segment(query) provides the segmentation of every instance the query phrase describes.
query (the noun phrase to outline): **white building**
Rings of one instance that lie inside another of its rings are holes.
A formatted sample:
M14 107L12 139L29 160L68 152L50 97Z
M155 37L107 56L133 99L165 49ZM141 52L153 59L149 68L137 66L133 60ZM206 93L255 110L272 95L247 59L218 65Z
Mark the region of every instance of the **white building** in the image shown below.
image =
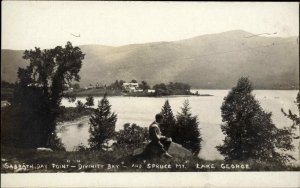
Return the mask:
M149 89L146 91L149 93L155 93L155 90Z
M123 85L122 86L125 91L130 92L136 92L140 91L139 86L139 84L137 83L123 83Z
M90 84L84 88L86 90L95 88L97 87L91 84Z

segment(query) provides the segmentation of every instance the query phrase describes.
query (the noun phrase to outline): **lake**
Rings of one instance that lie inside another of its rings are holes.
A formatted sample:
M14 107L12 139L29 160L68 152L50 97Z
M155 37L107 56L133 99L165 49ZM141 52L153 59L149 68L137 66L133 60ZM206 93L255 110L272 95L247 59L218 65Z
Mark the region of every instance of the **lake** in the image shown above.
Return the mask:
M184 100L188 99L190 104L192 114L197 115L200 123L200 127L203 140L202 145L202 149L199 155L200 158L210 160L223 159L215 147L221 144L224 137L223 133L221 131L220 125L222 122L220 108L223 102L223 98L227 95L229 90L193 90L193 92L197 91L201 94L210 94L214 96L178 96L154 98L150 97L127 97L121 96L109 97L108 99L112 107L112 111L116 113L118 118L116 125L116 131L122 129L125 123L135 123L140 126L148 127L153 120L156 113L160 112L161 108L167 98L168 99L173 111L174 116L179 112ZM293 112L297 112L297 107L294 103L298 90L255 90L254 93L256 99L258 100L265 111L272 112L272 119L276 126L281 128L285 126L289 126L293 123L281 113L281 108L287 111L289 108ZM89 123L88 117L84 117L76 121L68 122L58 125L57 131L59 137L65 145L67 150L70 151L79 144L88 145L89 131L88 133ZM299 164L299 158L298 139L295 142L295 151L291 152ZM66 99L62 99L62 105L68 107L76 107L75 102L71 103ZM98 102L96 102L102 99L99 97L95 97L95 109ZM85 98L79 96L78 100L85 102Z

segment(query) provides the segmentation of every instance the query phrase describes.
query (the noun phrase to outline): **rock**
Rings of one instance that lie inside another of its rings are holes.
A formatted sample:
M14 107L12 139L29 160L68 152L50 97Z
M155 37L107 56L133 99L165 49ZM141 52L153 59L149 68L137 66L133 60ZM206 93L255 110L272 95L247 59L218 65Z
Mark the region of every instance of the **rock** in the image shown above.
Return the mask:
M173 156L186 157L192 156L192 153L190 151L183 147L179 144L172 142L170 145L169 150L168 148L168 153Z
M145 148L139 148L134 150L132 155L134 156L139 155L141 155L143 152Z
M50 148L49 148L40 147L35 149L38 151L43 151L52 152L54 151Z
M168 150L168 153L173 156L184 157L189 157L194 155L190 152L190 151L183 147L179 144L173 142L172 141ZM143 154L147 146L146 147L135 149L132 154L133 156L137 156Z

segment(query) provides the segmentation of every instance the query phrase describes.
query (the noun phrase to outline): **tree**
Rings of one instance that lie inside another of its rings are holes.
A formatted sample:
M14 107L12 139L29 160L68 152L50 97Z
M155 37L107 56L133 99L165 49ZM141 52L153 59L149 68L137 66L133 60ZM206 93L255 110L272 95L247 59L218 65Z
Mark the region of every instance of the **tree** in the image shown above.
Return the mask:
M138 83L137 80L134 79L130 82L133 83Z
M76 104L76 105L78 112L80 112L85 109L86 105L85 107L85 103L84 105L83 102L79 100L78 100Z
M119 89L122 89L123 85L123 84L127 81L121 80L119 82Z
M281 110L284 115L293 121L293 123L292 128L296 128L296 126L299 126L300 128L300 91L299 91L296 98L296 102L295 102L298 108L298 115L291 112L290 108L287 114L282 108Z
M56 119L59 114L59 106L63 97L65 96L65 91L72 81L79 81L80 79L79 72L81 68L84 55L78 47L73 47L71 43L68 41L64 48L60 46L58 46L53 49L48 49L42 50L39 48L35 48L35 50L26 50L23 57L25 60L29 60L29 65L25 68L19 68L18 73L19 82L14 94L14 105L18 105L21 109L24 118L20 121L23 131L22 139L21 143L29 147L39 147L37 146L47 147L51 135L55 133Z
M10 83L6 81L2 80L1 81L1 88L14 88L15 86L15 84L14 83Z
M167 95L171 94L170 93L167 88L167 86L163 83L159 84L157 84L153 86L153 88L155 91L155 93L154 94L158 96Z
M121 90L123 86L123 82L124 83L126 82L123 80L118 81L120 80L116 80L115 82L109 85L110 90L111 89L116 89L114 90L119 89Z
M251 93L253 90L252 85L248 78L243 77L238 80L237 86L236 84L224 99L224 101L221 107L223 125L221 125L222 132L226 135L223 145L217 146L218 151L225 156L225 160L238 160L242 161L251 159L252 160L283 163L292 158L290 155L284 154L277 151L277 149L285 150L289 150L293 149L291 134L288 129L278 129L272 122L271 118L272 114L263 110L258 102Z
M89 143L91 149L94 150L102 150L104 146L107 142L109 139L113 138L115 131L115 125L117 120L117 116L116 114L111 112L111 106L107 98L107 94L104 94L103 98L101 100L98 104L98 107L95 111L91 116L89 120L90 120L90 126L89 130L90 134Z
M89 107L94 106L94 100L93 96L89 96L86 98L86 102L85 105L87 106L91 106Z
M297 129L297 125L299 129L300 132L300 91L298 91L298 92L295 103L297 106L298 110L298 114L295 114L289 109L287 114L282 108L281 110L283 114L293 122L291 126L290 127L291 132L293 132L294 139L299 139L300 137L300 133L299 131L298 136L294 133ZM299 142L299 150L300 148L300 140Z
M157 84L153 86L153 89L155 89L155 95L159 96L166 95L187 95L191 94L190 89L191 88L189 84L182 83L178 82L172 83L174 82L169 82L168 84L160 83L162 84Z
M163 122L160 126L160 129L162 133L162 135L169 137L171 136L171 133L172 129L175 125L176 120L175 119L170 105L168 100L166 100L161 110L161 114L163 115Z
M149 88L150 90L150 87L146 81L142 81L140 85L140 88L144 91L148 90Z
M77 83L76 83L72 85L74 89L75 90L79 90L80 89L80 85Z
M172 140L177 143L181 144L184 147L190 150L191 150L194 155L198 155L201 149L201 144L202 140L199 128L199 124L197 116L192 116L191 111L190 113L189 101L185 100L181 109L181 114L180 112L177 116L177 122L173 132L172 130Z
M112 83L112 89L119 89L119 81L117 79L113 85Z

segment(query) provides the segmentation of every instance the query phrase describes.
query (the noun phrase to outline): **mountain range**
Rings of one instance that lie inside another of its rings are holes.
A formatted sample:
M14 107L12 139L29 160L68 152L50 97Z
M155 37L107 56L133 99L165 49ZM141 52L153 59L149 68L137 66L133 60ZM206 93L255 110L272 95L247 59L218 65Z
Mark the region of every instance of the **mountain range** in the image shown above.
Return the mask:
M193 88L212 89L228 89L235 85L238 79L242 76L248 76L253 83L254 87L258 89L295 89L299 87L299 40L297 36L285 38L260 36L241 30L235 30L216 34L203 35L183 40L167 42L158 42L139 44L133 44L115 47L111 46L97 45L83 45L79 46L86 55L80 72L81 78L80 85L84 86L97 83L109 84L117 80L124 80L129 81L133 79L140 81L145 80L151 85L158 83L177 82L182 82L190 84ZM15 50L1 49L1 79L10 82L15 82L17 79L17 73L18 67L25 67L27 62L22 59L23 50Z

